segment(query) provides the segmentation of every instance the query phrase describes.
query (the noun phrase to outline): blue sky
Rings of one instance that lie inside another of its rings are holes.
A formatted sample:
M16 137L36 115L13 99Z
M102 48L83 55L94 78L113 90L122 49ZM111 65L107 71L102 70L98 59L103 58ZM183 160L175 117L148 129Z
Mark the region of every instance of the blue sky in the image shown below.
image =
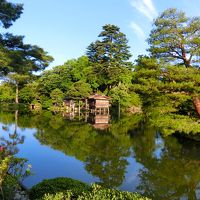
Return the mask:
M132 61L137 58L138 55L145 54L148 46L146 40L152 28L153 19L157 17L165 9L174 7L187 13L187 16L200 16L200 0L119 0L8 0L12 2L24 4L24 11L21 16L8 31L18 35L25 35L25 42L38 45L45 49L49 54L53 56L55 60L51 65L52 66L60 65L67 61L68 59L77 58L85 54L87 46L92 42L96 40L102 29L102 26L106 24L113 24L119 26L122 32L125 33L129 41L130 50L133 56Z

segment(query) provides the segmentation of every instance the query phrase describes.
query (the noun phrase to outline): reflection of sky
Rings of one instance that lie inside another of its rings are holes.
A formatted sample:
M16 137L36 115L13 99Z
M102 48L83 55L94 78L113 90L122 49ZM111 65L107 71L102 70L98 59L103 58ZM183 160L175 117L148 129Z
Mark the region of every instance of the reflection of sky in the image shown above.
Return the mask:
M126 160L130 163L129 164L126 170L125 179L123 183L119 188L122 190L133 191L135 191L137 186L138 186L139 182L139 177L137 176L139 172L139 171L143 166L137 162L136 161L134 158L130 157Z
M156 147L154 153L153 151L153 156L158 159L161 159L162 153L162 151L164 147L164 141L160 135L157 135L156 139L155 140Z
M57 177L68 177L80 180L89 183L97 182L98 180L97 178L90 176L84 168L84 163L78 160L73 157L67 156L63 153L59 151L52 149L51 148L40 144L38 140L33 136L37 129L22 129L18 128L18 134L25 136L25 141L23 145L19 145L20 150L18 154L19 157L23 157L28 159L28 163L32 165L32 172L35 173L24 181L25 186L30 187L35 184L43 180L43 179L47 179ZM13 133L14 127L12 124L9 128L9 133ZM7 135L6 131L3 131L2 134L6 139L8 134ZM1 126L2 128L2 123Z

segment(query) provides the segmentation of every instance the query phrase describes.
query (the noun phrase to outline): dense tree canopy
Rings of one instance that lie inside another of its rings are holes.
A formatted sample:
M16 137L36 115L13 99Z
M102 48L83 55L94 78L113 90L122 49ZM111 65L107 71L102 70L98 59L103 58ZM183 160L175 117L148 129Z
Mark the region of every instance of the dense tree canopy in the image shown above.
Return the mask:
M198 17L190 18L186 17L185 13L177 10L173 8L174 9L168 9L163 12L154 22L154 27L151 32L150 36L148 40L150 46L149 50L153 56L163 59L167 61L175 61L175 63L179 63L184 65L187 67L193 65L198 65L199 67L200 61L200 18Z

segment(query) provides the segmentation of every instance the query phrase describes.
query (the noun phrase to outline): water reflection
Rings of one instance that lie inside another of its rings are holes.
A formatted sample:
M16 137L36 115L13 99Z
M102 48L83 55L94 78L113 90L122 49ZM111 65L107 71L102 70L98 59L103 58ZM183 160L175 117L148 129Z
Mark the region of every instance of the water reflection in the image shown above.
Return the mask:
M130 163L130 159L133 159L135 165L139 164L139 170L130 172L139 180L136 184L136 188L132 188L140 193L155 199L200 199L200 148L199 143L174 137L162 138L158 132L148 122L144 122L142 115L127 116L123 117L119 120L112 119L111 123L104 130L100 129L95 129L93 125L96 119L89 119L91 116L81 114L80 116L74 116L71 122L64 114L54 114L48 111L36 113L20 113L17 118L17 127L24 128L35 128L34 137L42 144L50 147L63 153L68 156L72 156L83 163L86 171L93 176L98 178L98 182L108 187L116 187L127 184L127 176ZM9 125L16 124L16 113L10 113L0 112L0 121L4 129L9 128ZM91 124L85 123L89 120ZM76 165L73 169L76 170Z
M18 125L18 111L17 109L14 113L14 119L12 115L7 115L5 119L4 124L2 126L2 131L6 132L7 134L5 136L1 136L0 139L0 147L1 151L5 151L3 152L9 155L13 155L17 154L19 150L18 147L19 144L23 144L24 142L25 137L24 136L20 136L17 131ZM10 118L14 120L14 130L12 131L9 130L9 123L7 123L8 121L6 120Z
M145 167L140 170L138 175L140 178L140 182L137 188L138 192L150 197L154 199L172 199L170 200L179 199L190 199L195 200L200 198L199 194L200 190L200 153L199 155L200 148L199 143L195 143L194 141L189 141L182 139L176 138L171 136L163 139L161 143L155 141L160 139L156 133L156 132L148 128L149 129L144 130L140 135L136 134L134 138L133 147L136 160L141 163ZM143 148L138 147L139 143Z

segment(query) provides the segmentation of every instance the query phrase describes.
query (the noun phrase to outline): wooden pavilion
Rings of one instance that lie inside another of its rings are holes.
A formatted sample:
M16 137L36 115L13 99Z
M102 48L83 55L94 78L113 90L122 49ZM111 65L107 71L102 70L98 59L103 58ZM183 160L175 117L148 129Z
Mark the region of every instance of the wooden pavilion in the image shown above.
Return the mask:
M102 95L96 94L94 95L92 95L88 97L88 102L89 108L91 112L96 112L101 114L102 112L102 114L109 113L110 101L110 97Z

